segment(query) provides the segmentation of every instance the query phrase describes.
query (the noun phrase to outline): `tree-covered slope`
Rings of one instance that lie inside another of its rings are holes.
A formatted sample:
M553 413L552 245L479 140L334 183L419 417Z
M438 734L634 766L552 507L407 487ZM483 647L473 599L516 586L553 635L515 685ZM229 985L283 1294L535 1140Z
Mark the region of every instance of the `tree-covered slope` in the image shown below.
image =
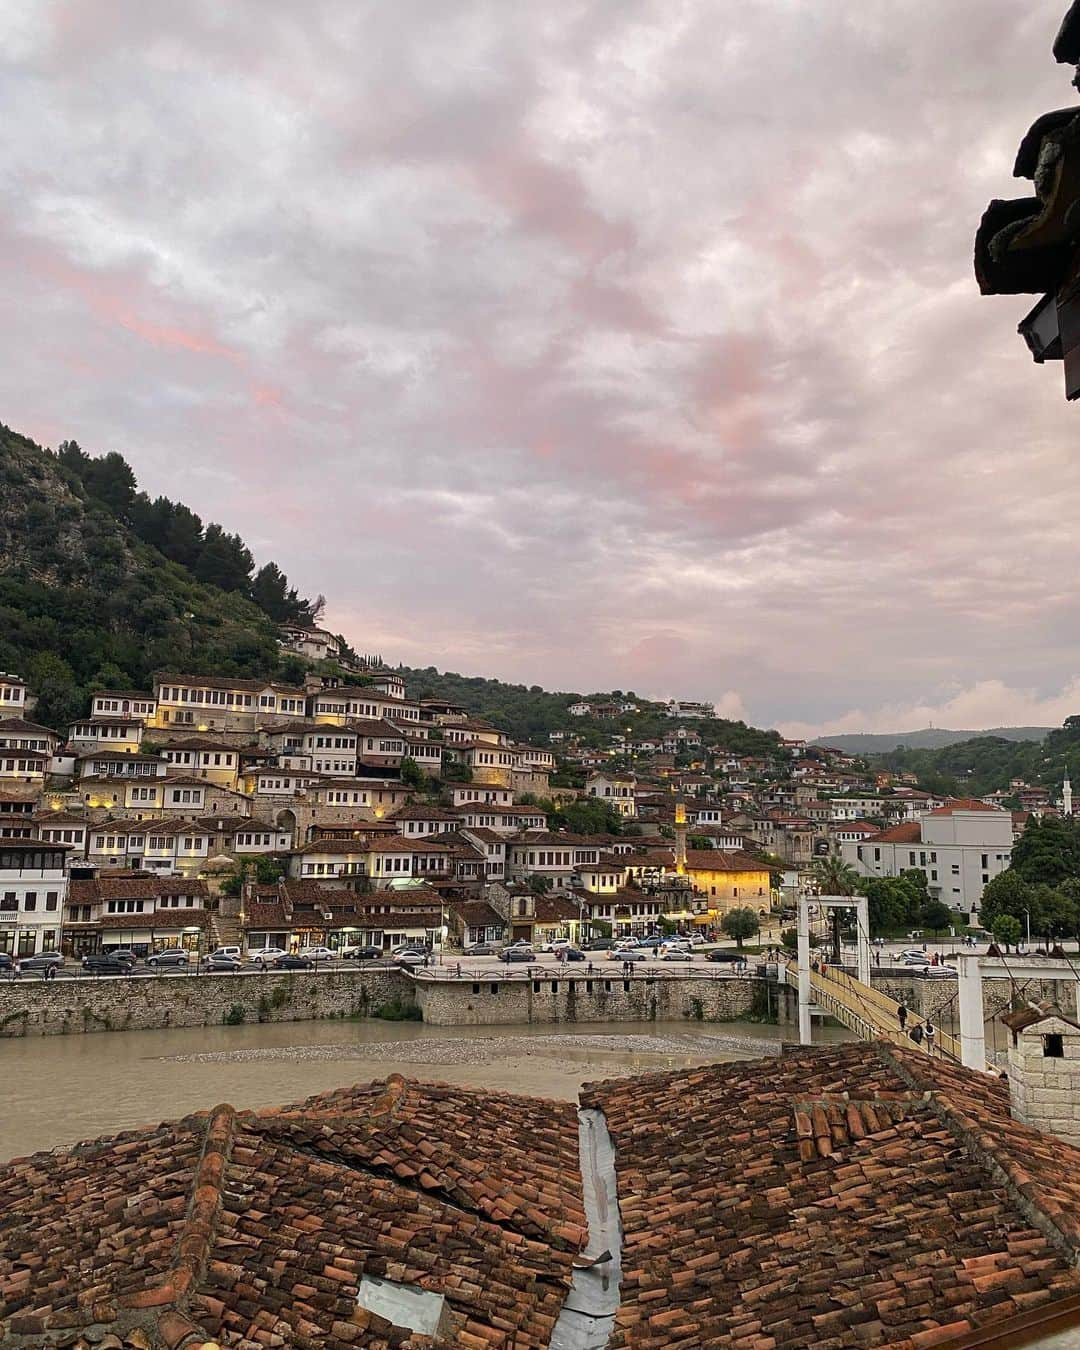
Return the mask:
M91 688L148 688L153 670L161 668L250 676L268 674L279 668L279 651L273 622L247 597L197 580L191 572L144 542L56 456L0 424L0 667L27 678L40 698L35 717L57 727L85 710Z

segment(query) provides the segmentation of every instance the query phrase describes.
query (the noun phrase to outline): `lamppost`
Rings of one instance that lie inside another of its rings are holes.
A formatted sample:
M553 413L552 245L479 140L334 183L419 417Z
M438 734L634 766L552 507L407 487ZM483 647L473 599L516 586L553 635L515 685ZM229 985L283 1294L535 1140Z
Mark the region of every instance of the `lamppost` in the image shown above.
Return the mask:
M1030 950L1031 941L1030 910L1024 909L1026 924L1026 947Z

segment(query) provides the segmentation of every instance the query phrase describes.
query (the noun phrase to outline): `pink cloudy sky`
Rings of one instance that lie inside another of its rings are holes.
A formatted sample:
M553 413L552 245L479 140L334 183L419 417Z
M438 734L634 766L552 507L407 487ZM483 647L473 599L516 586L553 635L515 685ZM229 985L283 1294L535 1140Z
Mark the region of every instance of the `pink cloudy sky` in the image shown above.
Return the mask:
M1034 367L1014 333L1025 299L980 299L969 267L973 229L990 196L1023 194L1009 176L1017 142L1037 115L1076 96L1048 50L1066 0L561 0L552 6L491 0L193 0L168 6L137 0L41 2L0 7L0 419L50 445L71 435L92 451L121 450L149 490L173 495L241 533L307 592L327 592L330 625L391 659L586 691L601 686L708 698L759 723L835 730L1057 721L1078 710L1076 537L1080 508L1079 410L1063 403L1060 366Z

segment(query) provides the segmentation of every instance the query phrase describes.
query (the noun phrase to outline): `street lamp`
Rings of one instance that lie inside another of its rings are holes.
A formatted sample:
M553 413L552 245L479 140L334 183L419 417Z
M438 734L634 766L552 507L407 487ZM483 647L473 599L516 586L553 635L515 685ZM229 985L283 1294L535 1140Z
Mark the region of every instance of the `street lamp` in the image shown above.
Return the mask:
M1026 923L1026 946L1030 951L1031 941L1030 911L1026 908L1024 911Z

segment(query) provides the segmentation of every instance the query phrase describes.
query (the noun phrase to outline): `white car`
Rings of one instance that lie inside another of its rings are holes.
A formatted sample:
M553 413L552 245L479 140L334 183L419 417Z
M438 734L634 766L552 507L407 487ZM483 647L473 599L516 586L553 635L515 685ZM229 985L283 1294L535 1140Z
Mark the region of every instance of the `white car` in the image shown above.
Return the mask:
M300 948L298 954L303 957L313 960L320 961L336 960L336 953L331 949L325 946L310 946Z
M542 945L540 949L543 952L553 953L571 946L570 940L565 938L556 938Z
M429 960L429 956L416 950L403 950L393 958L396 965L414 967L426 966Z
M287 954L284 949L273 947L266 947L262 949L249 951L248 960L263 968L273 965L278 958Z
M923 959L929 959L926 951L921 948L913 948L903 949L897 956L897 959L906 959L910 958Z
M206 959L210 960L233 959L238 960L242 958L242 952L239 946L228 945L217 948L210 952Z
M664 941L661 945L660 949L663 954L670 951L687 953L692 951L692 944L688 939L672 938Z

